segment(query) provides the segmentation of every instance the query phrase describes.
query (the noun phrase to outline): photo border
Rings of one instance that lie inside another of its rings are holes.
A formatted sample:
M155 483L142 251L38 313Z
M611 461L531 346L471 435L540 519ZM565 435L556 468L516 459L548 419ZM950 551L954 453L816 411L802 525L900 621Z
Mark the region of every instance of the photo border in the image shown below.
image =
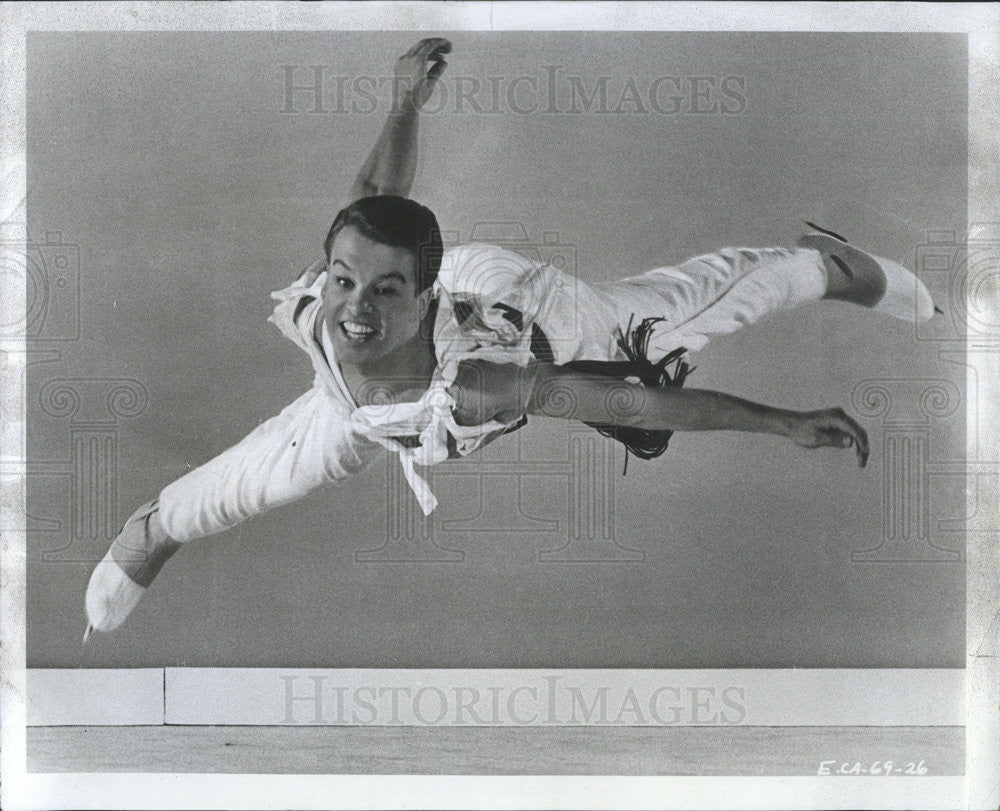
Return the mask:
M995 533L969 533L966 560L967 608L966 698L967 706L966 778L872 778L620 777L506 777L275 775L39 774L26 772L25 705L25 533L7 529L0 540L3 693L0 701L3 807L138 807L144 800L148 807L387 807L625 807L698 808L739 807L848 807L953 808L958 797L965 808L995 807L999 804L996 740L1000 739L998 621L1000 560ZM321 3L144 3L10 3L1 8L4 109L0 166L3 221L14 219L25 201L25 37L28 30L159 31L473 30L758 31L907 31L965 33L969 44L969 223L1000 221L995 133L1000 131L997 89L1000 85L1000 10L989 4L823 3L781 4L780 17L769 3ZM25 348L4 342L0 397L0 435L4 464L0 527L23 526L25 438ZM23 319L25 291L4 286L0 306L6 318ZM997 403L968 400L969 410L980 408L981 425L997 423Z

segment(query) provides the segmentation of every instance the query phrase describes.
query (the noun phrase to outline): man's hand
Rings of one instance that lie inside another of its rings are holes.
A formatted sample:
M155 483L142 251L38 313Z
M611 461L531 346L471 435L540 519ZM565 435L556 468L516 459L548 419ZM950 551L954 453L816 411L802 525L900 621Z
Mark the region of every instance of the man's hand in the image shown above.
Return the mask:
M410 50L396 60L394 71L394 109L406 111L418 111L426 104L437 82L447 66L443 56L451 51L452 45L446 38L425 38L416 43Z
M458 425L480 425L493 419L506 423L514 422L526 412L527 402L531 396L539 364L533 362L526 368L510 363L497 363L480 359L467 359L461 361L454 381L448 390L456 402L452 412Z
M801 446L811 448L827 446L841 448L855 447L860 467L865 467L869 454L869 445L867 435L863 428L840 408L810 412L803 412L795 415L788 431L787 436Z
M421 40L396 61L393 85L392 109L373 148L354 181L345 204L366 196L391 194L408 197L412 188L417 168L419 113L430 97L436 84L446 67L443 55L451 51L451 42L442 38L426 38Z

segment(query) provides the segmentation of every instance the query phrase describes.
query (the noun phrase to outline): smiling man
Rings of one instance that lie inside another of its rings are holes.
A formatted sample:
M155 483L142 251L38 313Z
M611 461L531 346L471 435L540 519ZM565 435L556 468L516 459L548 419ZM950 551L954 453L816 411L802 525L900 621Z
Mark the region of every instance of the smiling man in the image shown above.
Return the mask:
M436 362L433 344L413 328L430 314L433 282L443 254L437 222L431 211L402 197L366 197L340 212L326 239L327 279L322 292L323 319L317 319L314 336L330 348L329 356L338 359L350 389L357 390L368 380L379 379L397 394L399 385L410 387L410 382L430 381Z
M776 434L805 447L853 448L862 467L870 453L865 431L839 408L797 412L758 404L718 392L681 387L689 371L684 353L702 348L713 336L731 333L778 312L825 299L840 299L911 321L927 320L934 311L927 289L904 268L856 249L831 232L816 227L794 248L730 248L616 282L588 284L498 246L475 244L444 250L437 221L431 210L407 198L415 172L419 113L444 69L448 41L424 39L396 62L397 102L352 190L352 202L338 214L325 240L326 257L274 296L273 323L310 357L316 376L312 389L230 449L170 485L132 516L92 575L86 596L88 630L111 631L123 622L169 557L188 541L211 535L364 469L385 448L395 454L422 509L428 515L438 503L416 468L470 454L536 415L583 421L624 444L635 455L649 459L663 452L673 431L732 430Z

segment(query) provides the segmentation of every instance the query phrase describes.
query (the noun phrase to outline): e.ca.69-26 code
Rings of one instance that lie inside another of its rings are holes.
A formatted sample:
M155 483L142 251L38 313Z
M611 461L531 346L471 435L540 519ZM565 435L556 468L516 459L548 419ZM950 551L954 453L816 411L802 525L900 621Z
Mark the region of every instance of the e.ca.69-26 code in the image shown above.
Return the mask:
M923 776L929 772L924 760L917 762L910 761L903 763L899 763L889 760L866 763L859 761L852 762L832 760L825 760L820 763L817 774L822 776L833 775L908 776Z

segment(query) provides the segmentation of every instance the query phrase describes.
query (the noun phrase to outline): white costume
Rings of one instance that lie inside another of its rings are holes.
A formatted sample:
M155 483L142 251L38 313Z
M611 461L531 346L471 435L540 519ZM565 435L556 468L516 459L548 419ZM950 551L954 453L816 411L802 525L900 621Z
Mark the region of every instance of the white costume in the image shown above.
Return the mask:
M302 497L315 488L363 470L384 447L398 454L407 479L426 515L438 504L415 466L440 463L452 455L468 455L512 427L496 421L470 427L457 425L451 411L455 403L449 391L461 360L475 358L526 366L532 356L532 338L540 330L547 339L556 365L578 360L625 360L617 338L632 320L660 317L647 352L654 362L676 348L701 349L713 335L727 334L774 313L820 299L826 290L826 275L817 249L726 249L614 283L587 284L549 265L541 265L501 247L474 244L446 251L435 287L439 303L433 336L438 364L430 387L418 402L358 407L344 382L326 334L320 344L314 338L325 272L309 284L307 276L271 296L278 301L270 320L311 357L316 374L313 388L232 448L163 489L159 497L160 521L167 534L178 543L219 532L266 510Z

